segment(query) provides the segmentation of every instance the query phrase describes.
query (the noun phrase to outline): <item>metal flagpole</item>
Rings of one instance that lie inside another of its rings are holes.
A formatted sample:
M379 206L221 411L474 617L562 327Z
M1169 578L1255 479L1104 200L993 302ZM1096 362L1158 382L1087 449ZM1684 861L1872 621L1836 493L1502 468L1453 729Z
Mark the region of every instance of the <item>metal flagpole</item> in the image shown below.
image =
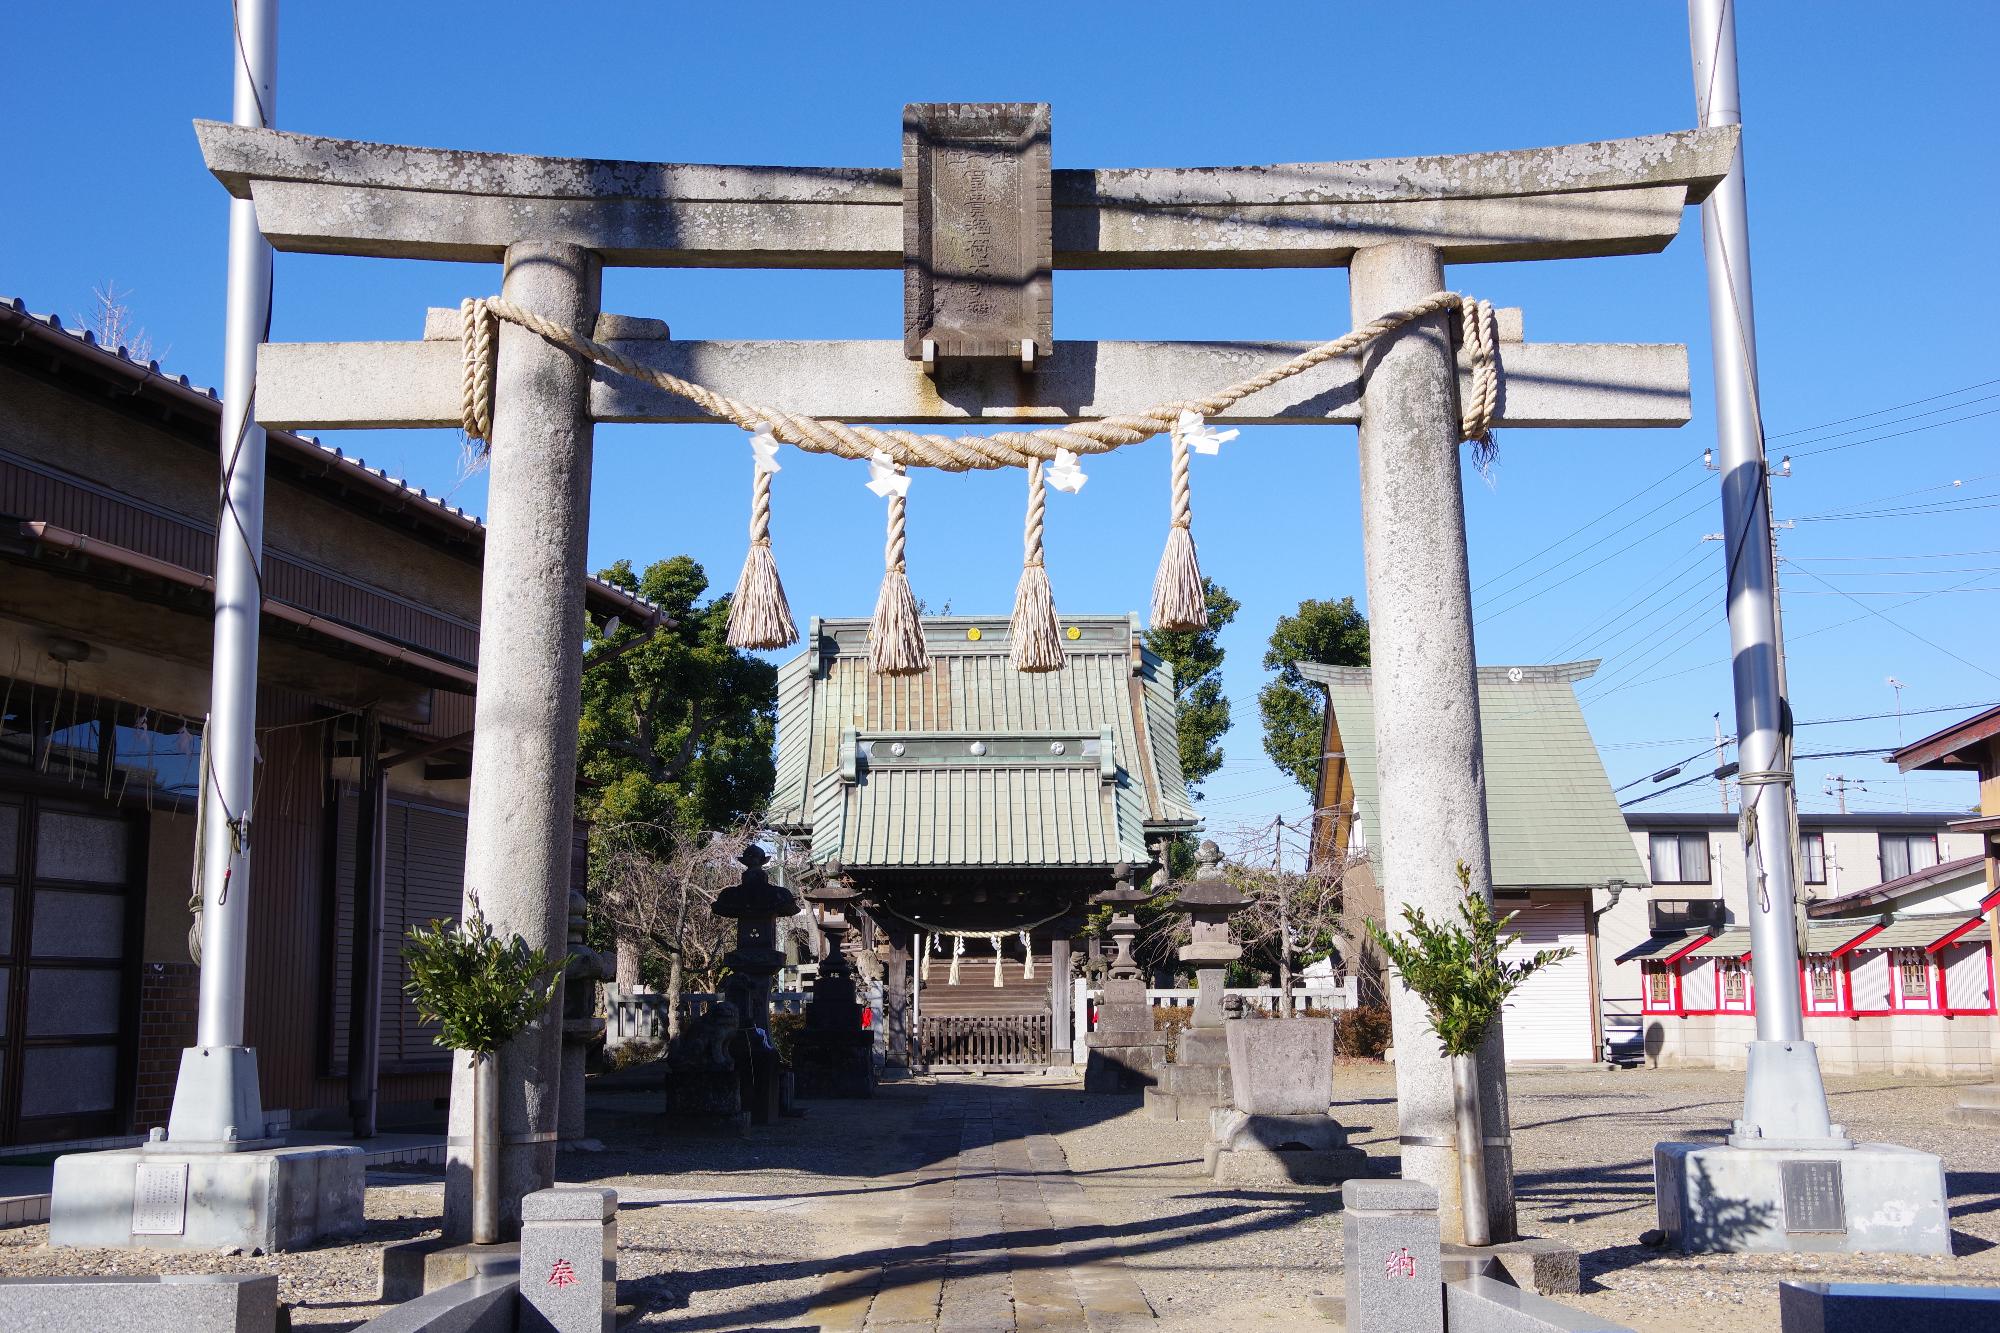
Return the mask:
M1756 1040L1749 1046L1744 1115L1730 1141L1740 1147L1828 1141L1839 1137L1830 1125L1815 1050L1803 1037L1795 916L1794 818L1789 765L1789 717L1783 693L1783 645L1777 621L1766 459L1760 418L1743 155L1740 144L1730 170L1702 205L1727 564L1727 606L1732 652L1739 761L1740 824L1748 870L1748 909L1756 1003ZM1704 128L1741 125L1733 0L1689 0L1690 32L1698 115Z
M266 433L253 419L257 349L268 333L273 253L260 232L252 200L233 197L230 204L224 379L210 717L204 745L212 760L202 798L204 804L201 891L201 963L196 1047L185 1052L169 1127L170 1140L248 1146L264 1136L254 1053L244 1047L244 998L256 756L255 732L265 479ZM233 124L268 129L274 121L278 0L236 0L232 7Z

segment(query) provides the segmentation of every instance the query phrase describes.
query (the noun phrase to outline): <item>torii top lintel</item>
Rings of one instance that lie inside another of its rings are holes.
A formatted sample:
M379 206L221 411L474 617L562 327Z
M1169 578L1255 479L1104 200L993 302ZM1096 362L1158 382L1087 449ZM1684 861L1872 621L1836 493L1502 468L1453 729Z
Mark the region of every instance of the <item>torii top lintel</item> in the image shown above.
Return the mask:
M611 265L670 267L897 268L905 259L903 180L900 170L679 164L526 156L388 145L195 122L206 163L234 196L254 198L265 235L277 250L497 263L509 245L530 238L583 245ZM1730 167L1738 131L1729 127L1517 151L1347 162L1203 168L1077 169L1051 172L1052 264L1077 269L1318 267L1345 265L1357 249L1400 239L1434 245L1448 264L1649 253L1676 236L1685 206L1703 199Z

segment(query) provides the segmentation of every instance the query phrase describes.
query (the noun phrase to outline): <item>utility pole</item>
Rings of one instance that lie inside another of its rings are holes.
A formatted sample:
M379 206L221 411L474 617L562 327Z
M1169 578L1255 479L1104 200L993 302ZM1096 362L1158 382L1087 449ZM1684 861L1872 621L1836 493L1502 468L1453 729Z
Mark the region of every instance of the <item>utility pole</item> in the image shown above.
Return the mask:
M1720 807L1725 814L1731 811L1727 776L1723 776L1723 770L1726 765L1725 741L1720 723L1720 714L1718 710L1713 716L1717 778Z
M1826 779L1825 794L1837 795L1840 815L1848 814L1847 794L1850 789L1866 792L1866 781L1841 774L1828 774Z

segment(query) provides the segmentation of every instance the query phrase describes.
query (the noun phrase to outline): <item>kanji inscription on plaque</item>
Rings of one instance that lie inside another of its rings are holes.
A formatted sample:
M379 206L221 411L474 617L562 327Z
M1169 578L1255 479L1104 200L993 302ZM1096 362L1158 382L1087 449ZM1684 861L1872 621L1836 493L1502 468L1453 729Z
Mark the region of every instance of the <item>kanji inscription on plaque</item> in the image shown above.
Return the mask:
M131 1231L135 1235L180 1235L185 1231L187 1189L189 1168L186 1163L141 1163L136 1167L133 1212Z
M920 360L929 341L940 358L998 357L1023 358L1024 342L1040 357L1052 351L1050 107L1046 104L912 104L905 107L903 167L905 308L905 354Z
M1798 1233L1842 1233L1846 1231L1842 1169L1839 1161L1808 1159L1782 1162L1781 1167L1785 1231Z

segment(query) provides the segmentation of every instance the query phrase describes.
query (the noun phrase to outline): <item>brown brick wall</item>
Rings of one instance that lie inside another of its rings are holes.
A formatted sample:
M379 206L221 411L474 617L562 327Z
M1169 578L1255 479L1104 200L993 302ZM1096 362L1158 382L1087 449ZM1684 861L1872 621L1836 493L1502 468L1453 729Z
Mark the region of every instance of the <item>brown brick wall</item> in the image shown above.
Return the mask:
M140 1034L132 1132L143 1133L168 1122L182 1050L196 1043L199 968L190 962L144 964L141 969Z

